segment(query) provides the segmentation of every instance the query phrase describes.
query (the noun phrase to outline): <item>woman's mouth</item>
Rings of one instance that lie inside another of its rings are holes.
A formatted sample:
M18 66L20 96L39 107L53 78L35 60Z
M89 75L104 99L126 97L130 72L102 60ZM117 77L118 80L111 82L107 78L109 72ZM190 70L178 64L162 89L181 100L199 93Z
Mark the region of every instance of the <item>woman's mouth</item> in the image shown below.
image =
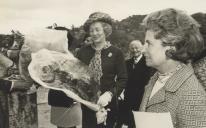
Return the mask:
M99 38L97 37L93 37L93 40L97 40Z

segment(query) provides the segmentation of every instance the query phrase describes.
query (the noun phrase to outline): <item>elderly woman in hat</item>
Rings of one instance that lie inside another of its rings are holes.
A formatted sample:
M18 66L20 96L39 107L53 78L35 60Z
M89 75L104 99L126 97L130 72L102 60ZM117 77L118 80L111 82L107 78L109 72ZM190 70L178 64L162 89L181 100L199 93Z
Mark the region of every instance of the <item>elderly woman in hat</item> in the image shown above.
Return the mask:
M120 49L115 47L111 45L108 39L112 32L112 24L113 20L109 15L101 12L95 12L90 15L88 20L85 22L84 27L85 31L88 32L90 37L91 37L92 43L81 48L77 54L77 57L82 61L89 66L90 69L94 71L95 77L94 79L99 83L99 97L97 104L98 104L102 107L111 109L107 112L106 126L108 128L113 127L115 121L117 111L116 104L116 98L121 92L125 86L127 80L127 76L125 64L123 55ZM102 127L102 124L98 125L97 124L96 112L93 111L86 107L82 105L83 119L82 117L83 122L82 124L83 128L93 128Z
M151 79L147 86L145 88L144 96L140 107L140 111L150 112L161 113L169 112L171 116L174 128L201 128L206 127L206 93L203 88L204 87L200 84L195 75L192 67L190 63L192 62L194 57L195 57L200 53L204 46L202 37L199 31L199 26L197 22L191 17L184 12L180 10L170 8L162 10L149 14L143 21L143 25L146 29L145 39L144 54L146 58L146 64L151 67L152 67L158 70Z

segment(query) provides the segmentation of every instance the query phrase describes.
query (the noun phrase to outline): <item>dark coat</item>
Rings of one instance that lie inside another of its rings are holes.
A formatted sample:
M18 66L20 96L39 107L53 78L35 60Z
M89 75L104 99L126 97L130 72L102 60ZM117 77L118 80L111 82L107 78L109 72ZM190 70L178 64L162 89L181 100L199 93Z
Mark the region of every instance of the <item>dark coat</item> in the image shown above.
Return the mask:
M0 79L0 90L8 93L8 91L9 93L11 88L12 82L8 80L7 80Z
M119 95L124 88L125 88L127 79L127 73L123 55L120 49L117 48L113 46L108 47L110 48L104 49L103 49L101 53L102 67L102 72L103 74L100 80L100 89L102 93L109 91L113 93L113 95ZM77 56L81 61L87 65L89 65L90 62L95 53L95 50L90 46L92 45L89 45L82 47L77 54ZM116 87L118 88L113 88ZM118 90L115 90L116 89Z
M5 94L3 93L9 93L10 91L10 90L12 83L11 81L7 81L7 80L0 79L0 102L3 102L1 103L6 102L2 100L5 100ZM8 116L8 112L6 110L5 112L5 107L4 105L6 104L0 104L0 128L4 128L8 126L5 126L8 124L8 120L4 118Z
M128 80L127 85L125 89L124 96L125 96L125 100L127 107L133 110L139 110L139 105L140 107L141 102L144 92L144 88L148 82L150 78L152 75L152 69L150 67L146 66L145 58L143 56L136 65L135 63L134 65L134 58L128 59L126 62L127 69L128 75Z
M73 99L69 98L64 92L51 89L50 88L48 95L48 104L52 106L61 107L68 107L72 105L73 103Z
M102 93L109 91L113 93L113 99L111 103L107 106L112 110L108 112L107 121L107 126L105 127L109 128L112 127L116 119L117 113L116 97L119 95L124 88L126 84L127 78L127 74L126 67L123 55L120 49L117 48L113 46L111 46L101 51L102 72L103 74L100 80L100 89ZM82 124L83 128L96 128L101 126L97 126L96 121L96 113L88 108L82 105L83 118L81 119L83 120ZM95 53L95 50L90 46L92 45L89 45L82 47L77 54L77 57L83 62L88 65L89 65L90 62Z
M151 67L146 66L146 62L144 57L142 57L139 61L139 62L135 64L134 62L134 58L128 59L126 62L128 77L127 85L124 92L124 100L120 100L119 105L119 116L118 120L117 127L121 127L123 123L128 125L129 128L131 128L135 127L134 116L133 118L132 110L138 111L139 109L144 92L144 88L147 84L150 78L154 72L154 69L149 68Z

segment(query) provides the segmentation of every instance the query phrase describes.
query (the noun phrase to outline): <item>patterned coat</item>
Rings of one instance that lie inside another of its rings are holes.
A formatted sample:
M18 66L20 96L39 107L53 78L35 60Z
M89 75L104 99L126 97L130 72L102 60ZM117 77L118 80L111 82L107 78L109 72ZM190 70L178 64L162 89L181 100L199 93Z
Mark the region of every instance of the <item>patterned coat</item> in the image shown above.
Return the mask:
M204 57L194 63L193 65L194 71L198 79L203 86L206 91L206 57Z
M162 88L149 100L150 95L153 87L155 83L158 78L157 73L153 76L148 84L145 88L145 91L143 99L140 107L140 111L151 112L162 113L166 112L170 112L172 119L173 124L175 128L201 128L206 127L206 93L203 88L202 86L197 79L194 73L193 69L191 65L185 65L182 69L178 70L174 75L170 77L163 88Z

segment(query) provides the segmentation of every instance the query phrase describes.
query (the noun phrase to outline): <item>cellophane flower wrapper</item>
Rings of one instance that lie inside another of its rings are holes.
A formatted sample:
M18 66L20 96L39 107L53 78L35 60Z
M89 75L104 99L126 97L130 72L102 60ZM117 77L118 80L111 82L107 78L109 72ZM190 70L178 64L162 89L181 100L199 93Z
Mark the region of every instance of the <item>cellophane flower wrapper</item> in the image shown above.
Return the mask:
M72 53L62 53L45 49L43 49L35 53L32 53L32 60L28 68L31 78L37 82L39 84L46 88L63 91L69 97L79 102L84 104L90 108L95 111L98 111L99 107L96 103L98 98L98 94L97 96L99 90L97 82L94 81L92 77L93 73L89 70L88 66L83 63L72 55Z

